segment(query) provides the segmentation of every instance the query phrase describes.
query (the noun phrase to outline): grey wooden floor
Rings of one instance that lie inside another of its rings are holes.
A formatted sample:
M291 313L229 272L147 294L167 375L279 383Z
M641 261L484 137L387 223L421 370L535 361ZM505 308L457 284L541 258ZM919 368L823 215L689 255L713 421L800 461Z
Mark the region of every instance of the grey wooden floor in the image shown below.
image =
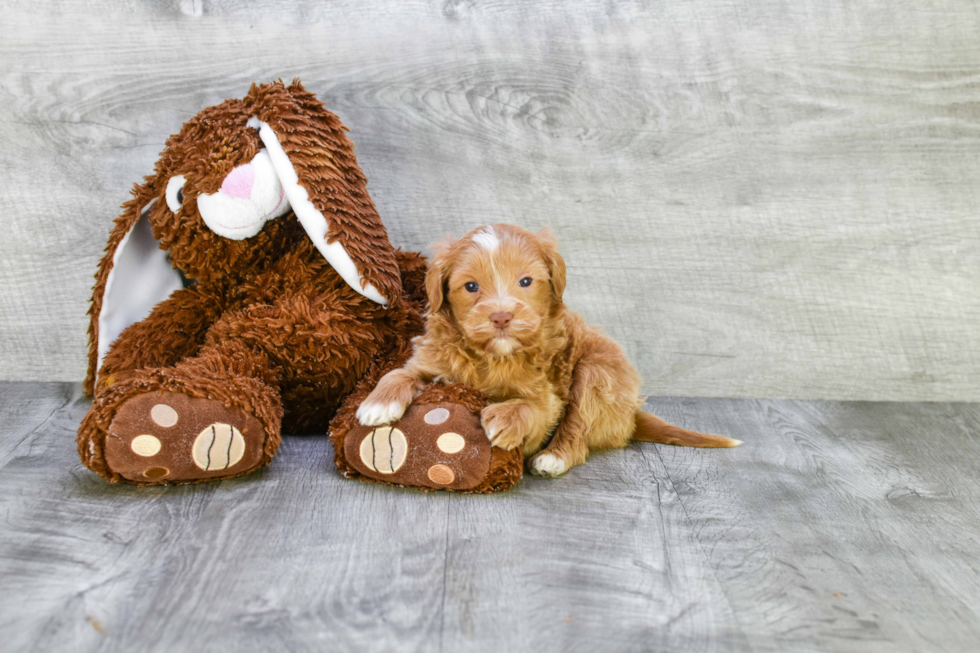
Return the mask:
M526 479L508 494L481 497L421 493L344 480L334 471L325 437L288 437L272 467L251 477L191 487L139 489L109 485L80 466L74 450L74 430L88 406L74 384L0 384L0 650L201 651L245 650L508 651L975 651L980 645L980 406L971 404L907 404L653 398L648 408L677 423L739 437L747 443L735 451L699 451L644 444L600 455L558 480Z

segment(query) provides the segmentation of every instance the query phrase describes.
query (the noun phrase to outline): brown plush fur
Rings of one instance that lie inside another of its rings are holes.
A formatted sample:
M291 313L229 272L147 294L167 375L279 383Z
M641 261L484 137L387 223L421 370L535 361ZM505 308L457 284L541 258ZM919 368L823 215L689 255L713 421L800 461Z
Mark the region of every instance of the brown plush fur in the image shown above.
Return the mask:
M705 447L730 447L740 443L729 438L684 430L641 411L640 377L618 345L564 306L562 299L565 283L565 265L549 232L534 234L517 227L500 224L475 230L457 242L442 243L430 264L426 280L430 304L425 334L415 340L413 355L403 368L388 373L361 406L358 414L363 424L383 423L399 416L420 386L432 379L466 384L487 394L494 403L482 410L482 423L495 446L521 450L530 460L531 472L553 477L586 460L590 450L624 446L632 439Z
M323 431L334 414L369 371L379 369L379 361L397 359L410 337L422 331L424 261L418 254L395 252L365 187L366 182L341 122L297 82L289 86L279 83L254 86L243 100L230 100L202 111L169 139L153 174L135 188L116 223L97 274L90 312L90 363L84 389L96 397L78 432L78 450L84 464L112 481L137 482L119 477L107 464L104 454L105 438L119 405L137 395L159 389L214 400L256 416L265 428L263 465L275 454L282 428L292 432ZM272 126L316 208L329 218L328 242L341 241L365 281L373 284L388 301L386 308L353 291L315 248L292 212L266 223L258 234L245 240L228 240L207 229L194 201L200 193L216 193L230 170L251 160L262 146L257 132L245 125L251 115ZM194 283L158 304L147 318L126 328L111 347L96 378L98 317L115 250L148 204L156 199L148 214L155 235L177 269ZM185 175L182 210L172 213L163 197L169 177Z

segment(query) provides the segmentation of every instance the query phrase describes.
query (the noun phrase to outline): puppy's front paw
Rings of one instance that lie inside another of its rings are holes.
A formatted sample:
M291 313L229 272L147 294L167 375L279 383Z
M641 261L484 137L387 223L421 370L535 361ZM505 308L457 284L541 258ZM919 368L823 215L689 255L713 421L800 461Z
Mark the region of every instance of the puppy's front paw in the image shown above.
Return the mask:
M530 462L530 469L533 474L545 477L556 477L562 475L568 468L564 460L553 454L546 452L542 452L533 457Z
M521 446L526 438L527 432L526 405L506 402L487 406L481 411L481 423L489 439L494 446L507 450L511 450Z
M365 426L378 426L388 424L401 418L408 405L397 401L385 402L373 401L370 398L360 405L356 412L356 416L359 422Z

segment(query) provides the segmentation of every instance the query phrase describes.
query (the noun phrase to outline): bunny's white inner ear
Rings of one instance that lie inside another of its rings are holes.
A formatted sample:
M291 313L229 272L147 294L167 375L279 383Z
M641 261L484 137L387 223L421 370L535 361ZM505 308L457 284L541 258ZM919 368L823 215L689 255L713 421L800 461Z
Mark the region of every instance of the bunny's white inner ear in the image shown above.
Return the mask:
M373 285L364 282L354 262L339 242L326 243L328 224L326 218L311 202L307 190L300 185L296 171L281 145L277 136L270 126L256 117L251 117L246 124L250 127L256 129L271 158L272 162L292 209L317 249L352 289L364 296L382 305L387 305L388 301Z
M110 346L128 326L147 317L155 305L183 287L182 276L172 267L166 252L160 249L158 242L153 235L148 213L152 200L143 210L140 217L129 232L125 235L113 255L113 263L106 281L98 323L98 370L101 366Z

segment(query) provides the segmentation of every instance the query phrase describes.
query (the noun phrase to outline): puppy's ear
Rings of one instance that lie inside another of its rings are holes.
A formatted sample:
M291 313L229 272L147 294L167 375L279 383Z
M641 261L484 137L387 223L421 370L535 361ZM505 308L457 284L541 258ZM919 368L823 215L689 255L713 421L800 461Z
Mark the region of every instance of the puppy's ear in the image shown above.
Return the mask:
M425 282L429 303L430 314L435 314L442 309L445 299L445 285L451 270L451 250L455 240L453 236L447 236L430 246L432 253L427 269Z
M550 227L546 227L537 233L539 243L542 249L542 254L549 270L553 298L556 302L561 303L566 283L566 267L563 259L558 251L558 245Z
M314 244L328 262L355 291L385 306L398 298L402 291L400 272L386 230L366 189L367 180L357 162L353 144L346 135L347 127L296 80L287 87L281 82L253 86L243 102L251 117L246 124L257 129L295 214Z

